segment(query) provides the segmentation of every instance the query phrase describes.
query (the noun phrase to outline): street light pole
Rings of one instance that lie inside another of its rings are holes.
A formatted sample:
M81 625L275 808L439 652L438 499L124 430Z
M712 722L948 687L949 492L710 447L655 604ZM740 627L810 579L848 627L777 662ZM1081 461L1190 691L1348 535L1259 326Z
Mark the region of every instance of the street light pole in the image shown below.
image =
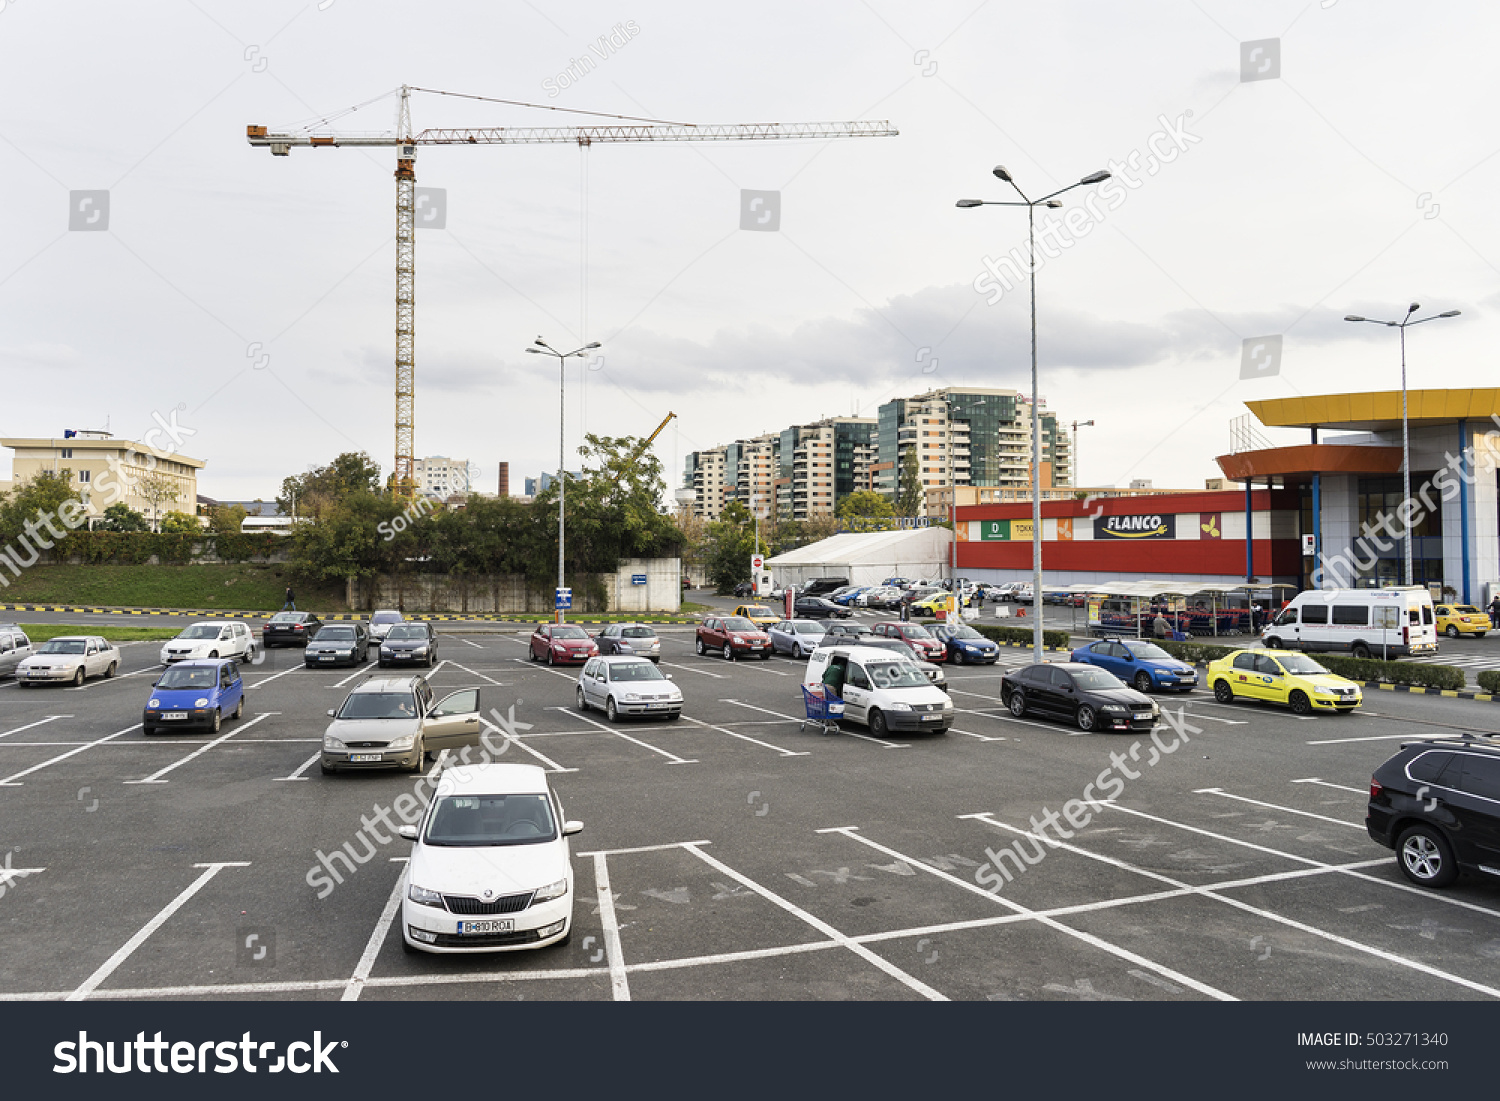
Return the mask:
M590 343L579 349L566 353L557 352L539 336L533 346L529 346L524 350L529 353L552 355L559 361L560 412L559 427L559 466L558 470L559 500L558 534L559 536L557 589L565 588L564 573L565 515L565 363L567 358L584 356L587 352L601 346L598 342ZM556 622L563 622L563 612L558 608L555 613Z
M1086 421L1080 421L1076 420L1071 423L1072 435L1072 452L1071 457L1072 465L1071 470L1072 482L1075 487L1080 484L1078 451L1078 427L1083 426L1095 426L1095 421L1091 419Z
M1401 367L1401 393L1403 504L1411 499L1410 468L1410 453L1405 335L1407 327L1433 320L1459 316L1462 311L1452 310L1413 321L1412 317L1420 308L1420 304L1412 302L1402 320L1398 321L1384 321L1366 318L1358 315L1348 315L1343 319L1348 322L1372 323L1397 328L1399 332ZM1413 585L1413 567L1412 538L1409 525L1403 527L1403 585Z
M1042 582L1043 575L1042 562L1041 483L1041 446L1037 341L1037 306L1034 212L1037 205L1055 209L1063 205L1055 197L1079 186L1096 184L1110 178L1111 172L1099 170L1065 187L1034 200L1027 197L1004 166L999 164L992 171L994 176L1010 185L1021 198L1021 202L962 199L955 204L962 209L989 205L1026 207L1028 218L1028 260L1030 288L1032 433L1032 462L1033 630L1034 661L1041 663L1044 659L1042 611L1043 607Z

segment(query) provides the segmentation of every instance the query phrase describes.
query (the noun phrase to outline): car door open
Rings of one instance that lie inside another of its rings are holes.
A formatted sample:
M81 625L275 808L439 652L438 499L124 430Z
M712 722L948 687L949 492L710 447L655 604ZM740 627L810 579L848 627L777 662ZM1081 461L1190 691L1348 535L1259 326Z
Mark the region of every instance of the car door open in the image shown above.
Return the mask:
M479 688L467 688L450 693L431 708L422 724L424 749L435 752L445 749L457 749L467 745L478 745L480 733L479 708Z

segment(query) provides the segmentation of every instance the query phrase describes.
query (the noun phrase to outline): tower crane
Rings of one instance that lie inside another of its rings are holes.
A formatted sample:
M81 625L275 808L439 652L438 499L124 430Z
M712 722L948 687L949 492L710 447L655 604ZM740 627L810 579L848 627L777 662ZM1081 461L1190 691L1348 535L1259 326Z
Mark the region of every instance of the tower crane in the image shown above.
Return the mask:
M578 127L437 129L413 130L410 118L409 93L433 90L401 86L395 134L317 133L310 129L275 134L259 124L246 127L249 145L268 148L274 156L288 156L291 148L396 147L396 240L395 461L392 478L393 496L410 498L416 486L412 474L414 458L414 214L415 162L418 147L463 145L636 143L659 141L749 141L897 136L898 132L887 122L769 123L701 125L634 120L630 123Z

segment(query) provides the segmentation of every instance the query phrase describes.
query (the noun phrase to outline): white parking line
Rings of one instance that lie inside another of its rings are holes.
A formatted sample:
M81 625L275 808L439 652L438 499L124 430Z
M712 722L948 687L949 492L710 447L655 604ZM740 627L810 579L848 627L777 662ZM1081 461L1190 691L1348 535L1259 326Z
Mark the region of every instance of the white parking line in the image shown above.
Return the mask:
M549 673L563 678L576 683L577 678L575 675L563 672L559 670L544 666L541 666L538 671ZM513 661L527 666L534 665L529 659L521 658L514 658Z
M971 893L987 898L1019 915L1024 915L1056 931L1154 972L1169 980L1186 986L1208 997L1223 1001L1236 1001L1232 995L1093 935L1066 925L1056 919L1042 916L1038 912L983 888L977 884L948 873L889 847L873 841L857 832L857 827L841 827L830 830L815 831L838 833L849 839L893 857Z
M341 995L341 1001L357 1001L368 978L392 924L401 907L405 873L399 875L358 962ZM398 862L407 858L393 858Z
M669 764L688 764L699 763L696 759L688 760L683 759L667 751L625 734L621 731L601 723L596 722L572 709L565 707L553 707L548 709L561 711L572 717L578 718L601 730L615 735L667 758Z
M170 782L159 778L200 756L221 743L250 728L264 719L280 712L264 712L249 721L237 726L211 741L203 745L188 755L175 762L140 780L123 781L129 785L164 783Z
M0 733L0 738L8 737L10 735L34 728L59 719L72 718L72 715L50 715L40 720Z
M996 714L989 711L960 708L955 708L959 713L976 715L998 721L1039 728L1054 733L1062 733L1066 735L1077 737L1082 736L1085 732L1056 725L1038 722L1033 720L1016 718L1008 713Z
M19 778L38 771L82 752L94 746L108 742L141 727L142 723L137 723L97 740L85 743L65 753L33 766L0 780L0 786L23 786L17 782Z
M458 636L454 636L459 641L476 648L484 649L485 647L471 641L469 639Z
M501 735L507 745L513 745L530 754L547 765L549 771L557 773L569 773L579 771L575 768L566 768L547 757L518 738L514 738L489 721L481 717L481 724L490 730Z
M727 679L725 674L714 673L710 672L690 666L676 664L663 661L661 664L671 668L694 672L703 675L717 679Z
M319 760L321 756L321 750L303 762L293 773L285 777L274 778L277 782L296 781L307 781L309 777L302 775L310 766Z
M869 735L862 734L848 729L840 729L840 733L858 739L872 742L886 748L911 748L910 744L888 741ZM803 723L802 719L732 699L726 699L721 701L752 710L772 715L779 718L794 722Z
M1365 826L1361 823L1354 823L1288 807L1252 799L1226 792L1219 788L1194 789L1194 794L1212 794L1270 809L1274 809L1356 829L1365 832Z
M1290 781L1297 784L1313 784L1358 794L1363 796L1368 795L1368 789L1350 787L1325 781L1319 778L1305 778Z
M830 925L690 844L686 844L684 848L705 863L747 887L783 910L806 923L925 998L934 1001L948 1001L944 995L882 957L877 953L842 933Z
M610 974L613 997L615 1001L630 1001L628 980L623 961L623 954L608 873L606 855L602 852L592 853L596 883L596 893Z
M446 663L453 664L455 668L486 681L491 684L497 686L507 686L502 683L484 674L460 665L455 662L444 662Z
M1222 888L1198 887L1159 873L1094 853L1079 846L1049 838L1042 838L1047 844L1090 858L1175 887L1191 889L1194 893L1220 902L1263 919L1284 925L1388 962L1500 999L1500 990L1331 932L1219 893ZM1025 837L1036 837L1030 831L1009 825L986 816L977 816L991 825ZM1361 878L1373 878L1349 872ZM1128 809L1116 806L1117 811Z
M139 930L64 1000L70 1001L80 1001L85 999L115 971L147 939L179 909L224 868L249 866L249 862L222 862L205 864L194 864L193 867L205 869L200 876Z
M371 670L363 667L357 667L349 676L327 687L332 688L340 688L359 677L371 674Z
M15 887L17 878L22 878L43 873L47 870L45 866L33 868L13 868L0 863L0 887Z
M792 751L754 738L734 731L721 726L717 726L684 714L683 719L691 723L727 734L731 736L775 751L785 757L808 756L812 755L807 751Z
M1408 732L1401 734L1374 736L1362 736L1334 739L1312 740L1306 742L1307 745L1320 745L1339 744L1388 740L1416 740L1422 736Z
M959 730L956 728L951 728L951 732L960 734L972 737L982 741L1002 741L1009 740L1002 736L987 736L967 731Z
M303 661L298 663L279 673L272 674L253 684L246 684L245 690L256 690L273 681L282 677L293 673L310 671Z

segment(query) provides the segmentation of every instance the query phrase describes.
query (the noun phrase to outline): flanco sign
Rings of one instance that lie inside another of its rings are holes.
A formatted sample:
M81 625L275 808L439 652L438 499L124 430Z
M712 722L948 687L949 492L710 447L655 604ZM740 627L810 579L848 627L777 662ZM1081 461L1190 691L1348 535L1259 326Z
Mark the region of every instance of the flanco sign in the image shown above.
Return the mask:
M1175 516L1156 514L1137 515L1113 515L1094 518L1094 538L1099 539L1175 539Z

